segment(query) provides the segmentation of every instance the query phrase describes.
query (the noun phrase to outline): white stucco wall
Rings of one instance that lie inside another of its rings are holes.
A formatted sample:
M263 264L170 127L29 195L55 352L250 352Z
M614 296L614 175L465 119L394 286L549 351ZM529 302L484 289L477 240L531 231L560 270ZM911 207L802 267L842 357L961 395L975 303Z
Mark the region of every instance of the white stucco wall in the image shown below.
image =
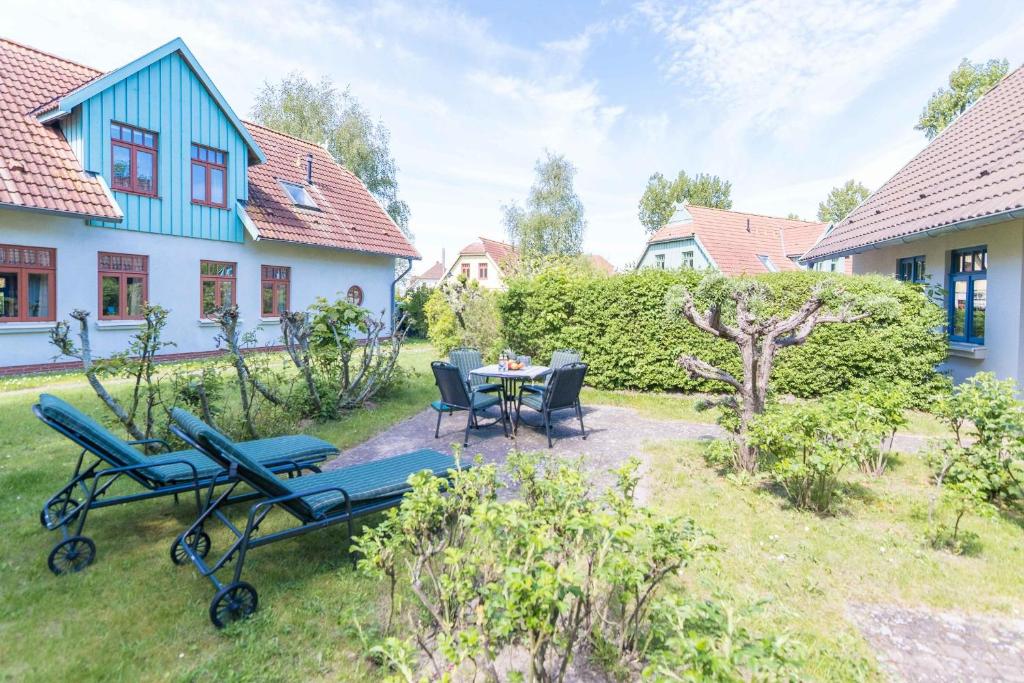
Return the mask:
M448 272L449 276L456 277L461 274L463 264L468 264L470 268L469 279L479 282L480 286L489 289L500 289L504 286L500 271L494 261L484 254L480 255L472 255L460 254ZM479 266L482 262L488 265L487 280L479 280Z
M102 356L124 349L139 324L135 321L97 321L98 297L97 252L104 251L149 255L149 300L171 310L164 338L177 344L166 353L215 350L216 326L199 318L200 259L237 262L236 296L245 330L257 330L260 345L277 343L281 333L276 319L260 319L260 281L262 264L291 267L290 303L293 310L307 307L317 296L333 297L344 296L351 284L360 286L364 293L363 306L375 314L389 315L394 258L264 241L255 242L247 236L243 244L90 227L82 221L0 208L0 243L24 246L52 247L57 249L57 319L64 319L72 309L80 308L92 312L90 333L95 355ZM50 323L0 323L0 367L50 362L56 350L47 342Z
M952 355L942 368L951 373L956 382L981 371L992 371L1000 378L1013 378L1020 381L1024 364L1024 346L1022 336L1022 290L1024 286L1024 218L967 230L922 238L909 242L868 251L853 257L854 273L878 273L895 275L899 258L924 255L926 276L930 285L946 289L951 251L976 246L988 246L987 297L984 358L978 359Z

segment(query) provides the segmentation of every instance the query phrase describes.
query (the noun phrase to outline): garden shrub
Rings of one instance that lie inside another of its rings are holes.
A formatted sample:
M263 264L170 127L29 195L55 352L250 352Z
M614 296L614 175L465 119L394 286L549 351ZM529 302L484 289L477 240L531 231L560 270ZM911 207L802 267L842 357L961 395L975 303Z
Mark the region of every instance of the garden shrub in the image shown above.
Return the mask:
M616 471L616 484L602 494L592 491L579 460L560 460L543 454L510 454L507 475L521 495L510 500L498 495L503 480L494 464L453 472L450 482L423 472L414 476L402 506L390 511L382 524L364 530L356 542L362 569L389 582L392 611L398 610L406 637L388 636L369 651L411 681L410 643L418 647L434 679L461 679L562 681L573 659L583 652L595 652L603 663L635 680L646 666L650 677L660 679L675 665L720 672L719 680L745 680L749 672L786 666L789 656L780 648L763 647L739 625L714 620L725 609L678 597L668 585L693 559L713 549L709 539L688 519L658 516L634 502L638 464L635 460ZM413 599L397 603L395 587L408 586Z
M434 290L423 283L408 290L398 300L399 311L407 317L405 323L408 337L413 338L424 339L428 337L429 329L429 323L425 310L426 304Z
M787 495L796 507L822 513L832 513L839 490L839 475L844 468L856 462L854 452L848 442L850 435L848 423L835 419L827 406L817 402L808 402L775 406L756 418L751 427L749 437L752 445L759 450L760 463L784 489Z
M1024 496L1021 484L1024 480L1024 405L1016 399L1017 387L1013 380L1000 381L991 373L979 373L956 387L936 405L935 413L952 432L952 437L936 442L926 456L934 471L935 493L930 511L931 529L928 536L933 546L947 548L959 554L977 541L973 534L965 537L960 527L961 520L970 513L986 516L995 513L998 508L1019 507ZM940 510L949 510L954 518L952 524L936 521Z
M502 348L502 338L497 307L499 294L480 287L476 281L467 281L463 276L446 280L432 292L424 307L428 325L428 336L437 351L445 355L454 348L467 347L479 349L487 360L495 359Z
M587 383L599 388L653 391L723 391L724 384L692 378L675 363L680 355L692 355L732 373L741 372L735 346L706 334L665 310L666 293L673 284L686 284L693 290L704 275L701 271L648 269L607 277L592 277L578 270L556 266L529 278L512 278L498 306L507 345L544 362L556 348L578 348L590 366ZM805 397L818 396L846 388L867 377L886 382L904 381L911 387L914 402L923 405L943 382L934 367L945 358L944 313L918 288L883 276L846 276L841 285L856 298L887 297L896 301L893 315L817 329L803 346L781 350L772 375L775 392ZM802 270L756 276L771 289L771 300L781 314L805 303L814 284L833 275Z

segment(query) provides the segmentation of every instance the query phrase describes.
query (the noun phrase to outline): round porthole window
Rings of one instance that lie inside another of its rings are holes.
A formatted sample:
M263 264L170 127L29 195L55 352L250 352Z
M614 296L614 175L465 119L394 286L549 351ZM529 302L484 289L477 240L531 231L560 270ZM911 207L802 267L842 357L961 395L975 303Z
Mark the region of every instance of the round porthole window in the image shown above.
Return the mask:
M346 297L349 303L358 306L362 304L364 296L363 291L359 286L353 285L348 289Z

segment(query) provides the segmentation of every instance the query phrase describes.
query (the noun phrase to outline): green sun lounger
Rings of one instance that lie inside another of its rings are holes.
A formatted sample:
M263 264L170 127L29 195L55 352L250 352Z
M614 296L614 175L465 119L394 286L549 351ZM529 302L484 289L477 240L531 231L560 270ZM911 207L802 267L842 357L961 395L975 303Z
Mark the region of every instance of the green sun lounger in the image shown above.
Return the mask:
M444 477L458 465L452 456L425 449L331 471L284 479L246 453L242 448L185 411L174 408L172 431L195 444L238 479L215 499L211 497L201 514L178 538L176 545L196 567L217 589L208 611L212 623L219 628L250 615L256 610L258 598L255 588L240 578L248 550L336 524L347 524L349 539L353 532L353 519L399 505L405 493L410 490L409 479L412 474L425 470ZM261 499L250 507L244 527L236 526L221 510L237 483L247 484ZM209 563L205 559L209 548L198 547L195 540L208 537L203 527L214 519L222 523L235 538L219 558ZM288 513L298 524L277 531L254 535L268 514L276 508ZM235 564L231 580L225 584L215 574L234 559Z
M32 411L40 420L82 448L71 477L56 493L46 500L40 513L40 522L47 530L59 530L62 536L49 555L48 566L55 575L80 571L94 562L96 550L94 541L83 534L89 510L184 493L194 495L198 510L202 509L201 491L206 487L230 483L234 480L220 465L196 449L172 451L167 443L158 439L126 442L64 400L48 394L42 394ZM338 449L325 441L309 436L301 435L262 439L238 444L238 448L254 461L276 472L297 475L303 470L315 470L317 464L338 454ZM135 491L113 495L110 488L124 478L137 485ZM166 452L158 455L145 455L134 447L143 444L159 445ZM232 498L231 503L252 498L252 494ZM180 548L172 547L172 553L181 553ZM208 539L199 539L199 543L208 543Z

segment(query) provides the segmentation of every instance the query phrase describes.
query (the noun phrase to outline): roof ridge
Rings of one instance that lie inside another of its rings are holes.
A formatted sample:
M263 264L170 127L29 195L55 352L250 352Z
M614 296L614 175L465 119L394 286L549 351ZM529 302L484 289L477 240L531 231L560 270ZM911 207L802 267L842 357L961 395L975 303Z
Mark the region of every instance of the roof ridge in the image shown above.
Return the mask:
M61 56L12 39L0 36L0 42L7 43L40 55L82 68L102 75L104 72L88 65Z
M1024 71L1024 63L1011 71L942 130L934 138L930 140L915 154L902 165L852 210L842 220L835 224L835 228L848 223L851 216L855 214L859 208L868 204L878 192L885 188L916 161L934 147L949 131L954 129L964 121L968 119L972 113L978 109L978 105L1004 85L1020 72Z
M693 204L688 204L687 209L693 208L704 209L713 211L743 215L752 216L774 220L794 222L809 224L824 224L820 221L809 221L801 219L794 219L785 217L773 216L766 214L753 212L732 210Z
M500 240L493 239L481 236L477 236L481 241L497 243L512 249L516 248L511 243L507 243Z

